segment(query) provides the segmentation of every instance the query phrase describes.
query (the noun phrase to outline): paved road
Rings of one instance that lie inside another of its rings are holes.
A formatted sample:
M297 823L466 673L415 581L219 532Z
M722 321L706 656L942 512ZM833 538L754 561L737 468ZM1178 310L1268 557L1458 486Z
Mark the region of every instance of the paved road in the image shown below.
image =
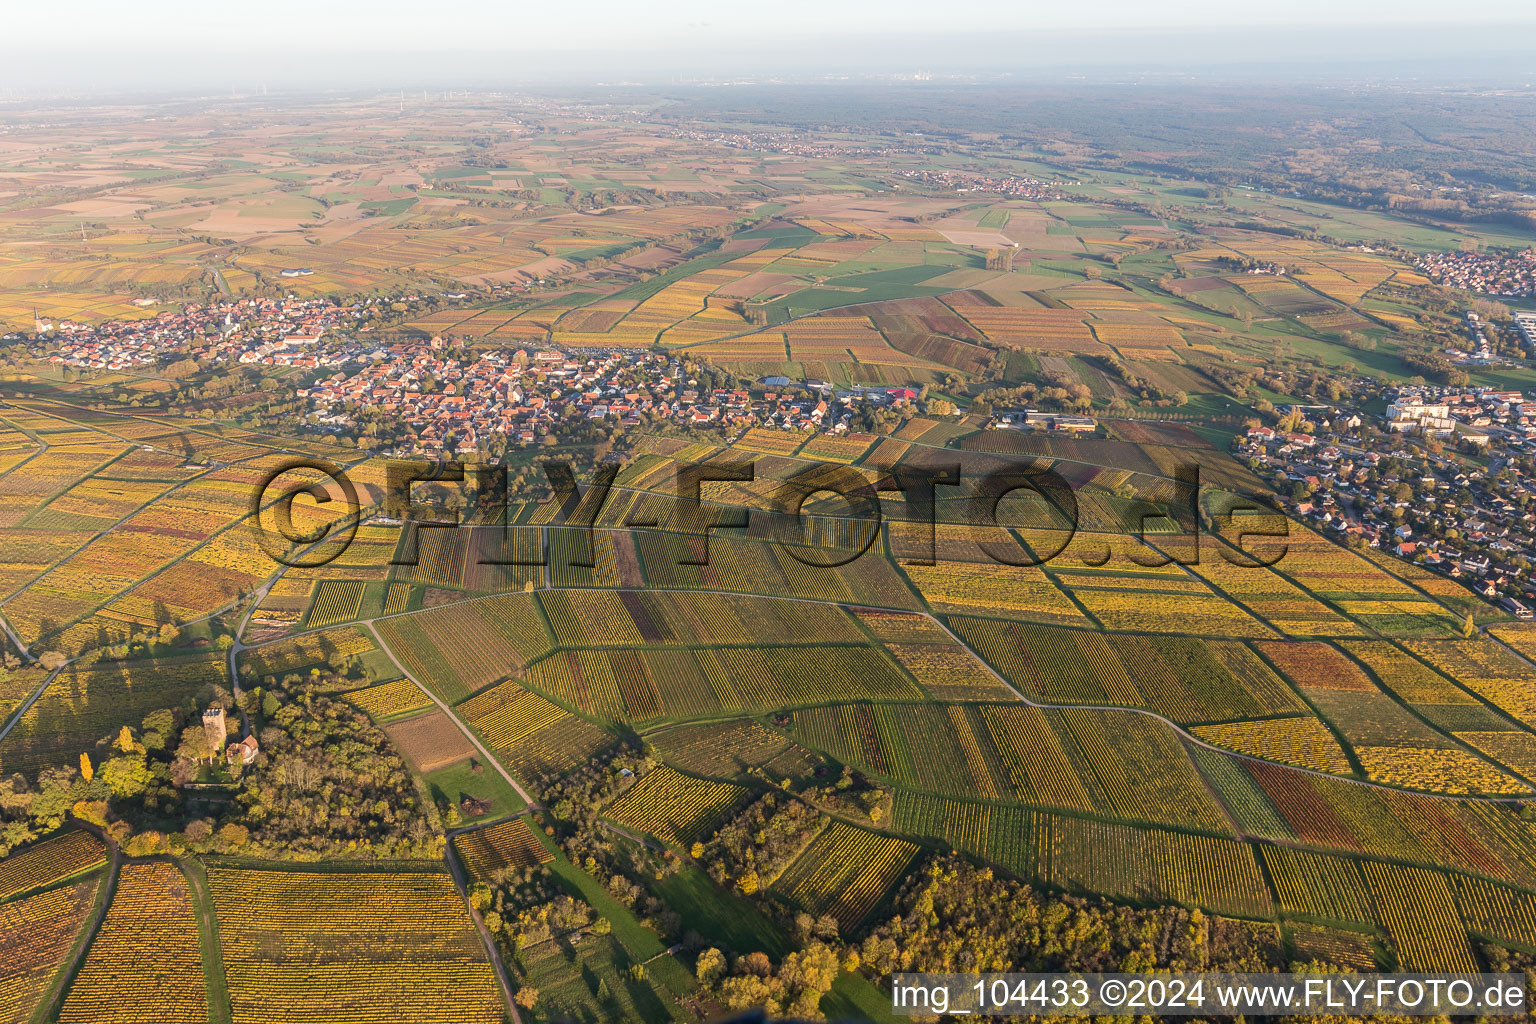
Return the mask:
M534 799L505 768L500 761L481 741L476 734L459 719L450 706L424 685L409 672L384 640L381 632L374 628L375 619L370 619L359 622L374 639L377 646L387 655L404 677L411 680L459 729L482 756L505 780L531 808L536 806Z
M522 1019L514 999L516 989L498 952L496 944L480 913L470 900L467 878L450 841L445 844L445 860L455 885L465 903L497 974L498 983L503 993L505 1003L511 1014L514 1024L522 1024Z
M402 677L408 679L449 718L480 754L504 779L532 809L537 806L536 801L506 769L501 762L456 714L451 707L411 673L390 647L376 627L378 620L415 613L404 612L346 623L341 623L287 635L264 643L247 645L240 639L251 617L274 581L268 581L252 595L250 607L235 630L235 640L229 651L230 670L234 693L238 699L241 693L238 670L238 655L244 651L287 641L341 627L355 625L365 630L373 640L376 647L388 657Z
M1414 792L1424 796L1445 800L1519 803L1536 800L1536 796L1513 796L1446 794L1406 790L1385 784L1341 776L1245 754L1204 741L1173 720L1150 709L1117 705L1091 704L1057 704L1041 703L1028 698L974 652L957 634L929 611L907 607L882 606L857 602L836 602L813 598L781 595L737 594L754 599L859 608L922 615L930 619L958 645L973 654L993 677L1023 704L1046 710L1081 710L1128 713L1152 718L1166 725L1187 742L1238 759L1263 763L1281 768L1351 784L1396 792ZM489 752L467 729L447 705L407 672L372 627L380 620L418 613L400 612L357 622L379 638L379 645L407 678L411 679L470 736L476 747L489 757ZM703 592L695 588L648 587L606 588L615 592L687 593L694 594ZM502 597L507 595L485 595L457 603L466 604ZM288 639L336 628L334 625L281 638ZM524 791L514 783L520 794Z

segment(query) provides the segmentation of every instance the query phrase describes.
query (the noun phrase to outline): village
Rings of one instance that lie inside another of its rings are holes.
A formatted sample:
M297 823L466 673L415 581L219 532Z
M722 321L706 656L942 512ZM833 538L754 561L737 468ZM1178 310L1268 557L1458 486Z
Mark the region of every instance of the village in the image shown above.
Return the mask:
M329 357L367 363L351 373L340 371L296 392L311 403L311 423L323 428L354 433L364 414L381 413L393 427L388 453L443 457L551 442L570 425L593 424L603 427L633 427L648 421L731 430L757 426L804 432L846 432L859 405L899 409L919 398L920 391L903 387L861 387L837 392L826 382L767 377L750 387L710 387L674 358L650 352L620 351L569 353L551 349L481 352L475 359L449 352L442 338L430 342L386 344Z
M341 328L358 329L376 315L372 303L340 305L322 299L252 299L206 304L189 304L181 312L167 311L149 319L108 321L98 324L36 321L37 335L52 334L59 346L51 359L54 364L93 369L119 370L154 365L170 354L193 359L213 359L307 367L319 366L314 347L326 332Z
M951 189L957 192L980 192L995 193L1014 198L1034 200L1058 199L1061 195L1059 188L1051 183L1032 178L1013 175L987 175L965 172L919 170L903 171L904 176L931 187Z
M1391 391L1384 416L1378 417L1351 408L1295 407L1285 411L1281 429L1252 425L1233 448L1258 473L1269 476L1287 509L1325 533L1352 545L1379 549L1466 583L1519 618L1530 618L1536 601L1536 582L1530 577L1536 556L1536 404L1525 401L1521 392L1411 387Z
M1471 251L1440 252L1424 254L1415 261L1415 265L1438 285L1463 289L1477 293L1509 297L1536 297L1536 249L1512 254L1506 254Z

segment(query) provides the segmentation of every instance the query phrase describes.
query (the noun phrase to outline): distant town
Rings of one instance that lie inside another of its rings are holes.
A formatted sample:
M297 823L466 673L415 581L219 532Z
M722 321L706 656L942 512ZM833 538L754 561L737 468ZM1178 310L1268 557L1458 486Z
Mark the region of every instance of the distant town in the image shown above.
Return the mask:
M1536 297L1536 248L1509 255L1475 251L1461 251L1425 254L1415 261L1415 266L1438 284L1484 294L1508 297Z
M58 340L58 351L49 358L56 364L93 369L119 370L153 365L172 354L194 359L209 359L313 367L319 364L313 348L329 330L360 328L376 314L370 304L340 305L320 299L250 299L204 305L192 304L180 312L164 312L147 319L109 321L94 325L71 321L36 321L37 334L52 332Z
M176 359L292 367L305 372L297 388L312 429L351 436L385 454L449 458L551 443L583 425L605 429L658 423L736 432L753 426L832 434L869 428L860 411L914 407L927 396L921 385L835 388L827 381L774 376L723 386L673 356L638 350L567 351L551 346L467 351L442 338L410 340L374 334L383 300L345 304L290 297L198 304L145 319L90 324L37 322L58 344L52 362L74 367L113 370L150 367ZM1296 514L1345 541L1380 549L1466 582L1523 618L1536 603L1531 574L1536 558L1536 403L1515 390L1422 386L1393 388L1363 378L1351 384L1352 406L1281 409L1280 427L1254 426L1235 442L1235 452L1269 477ZM1469 274L1502 294L1527 286L1506 261L1463 252L1434 258L1427 272ZM996 412L992 427L1086 434L1101 428L1095 417L1022 409ZM1445 353L1460 363L1497 364L1478 313L1465 313L1469 345ZM1536 313L1515 312L1515 328L1529 348L1536 349Z
M730 429L760 426L808 432L848 430L856 405L867 404L897 408L916 399L920 391L905 387L857 388L835 392L829 383L768 376L751 388L704 388L678 360L648 352L614 351L581 355L549 349L483 353L473 362L452 357L441 338L428 343L401 343L347 353L347 362L361 358L367 365L351 373L339 372L297 392L311 403L311 422L328 429L355 429L362 410L383 412L397 426L390 454L452 455L473 453L497 445L530 445L541 441L572 420L636 426L647 420Z
M1517 391L1420 387L1388 391L1385 415L1378 418L1349 407L1294 407L1282 411L1282 423L1294 429L1253 426L1235 442L1234 452L1270 478L1295 515L1348 543L1377 548L1465 583L1521 618L1530 618L1536 599L1531 574L1536 558L1536 404ZM1468 454L1487 452L1487 465L1456 452L1458 441ZM1363 396L1375 382L1354 381Z

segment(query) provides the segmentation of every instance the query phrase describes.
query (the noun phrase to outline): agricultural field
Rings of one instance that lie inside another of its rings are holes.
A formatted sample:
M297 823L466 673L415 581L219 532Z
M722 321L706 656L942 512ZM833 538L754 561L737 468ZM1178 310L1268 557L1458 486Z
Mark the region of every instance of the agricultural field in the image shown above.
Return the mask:
M454 845L456 852L472 875L483 880L490 880L497 872L513 866L519 867L548 862L554 855L534 836L526 818L516 818L455 836Z
M153 1019L268 1024L705 1020L775 1001L770 1017L877 1019L892 970L1017 965L1279 965L1309 956L1355 970L1479 971L1536 949L1536 626L1516 618L1530 566L1496 553L1527 538L1529 451L1480 451L1467 409L1452 437L1389 430L1383 415L1401 385L1519 410L1536 377L1509 319L1531 299L1457 287L1427 262L1529 265L1531 205L1510 185L1530 177L1523 92L1460 90L1426 118L1395 90L1225 98L1149 121L1162 85L1111 111L1085 97L1069 119L1007 86L985 114L920 81L899 113L871 91L810 116L815 87L783 87L770 117L754 88L703 89L690 74L661 90L557 98L553 92L207 97L176 107L12 104L0 133L0 844L0 1024ZM1285 537L1249 532L1227 500L1284 509ZM1472 308L1494 325L1494 354L1457 361ZM690 466L707 470L696 504L681 497ZM265 490L286 473L305 488L279 499ZM1388 195L1380 210L1322 198ZM1235 557L1275 541L1272 565ZM400 463L431 474L397 489Z
M346 699L367 713L377 721L407 717L432 706L430 700L415 683L407 679L399 679L349 692Z
M1271 897L1251 847L1227 839L1131 828L1056 816L1042 822L1038 841L1042 860L1041 875L1057 886L1134 898L1152 898L1202 906L1221 913L1244 917L1268 917Z
M234 1022L333 1020L339 1013L358 1021L500 1021L505 1012L491 967L462 902L445 870L345 872L268 870L212 866L208 874Z
M39 697L19 717L0 749L0 770L34 772L44 766L78 762L81 752L96 754L96 743L126 721L137 721L153 710L177 706L194 699L205 685L223 683L229 674L226 659L205 655L195 655L136 664L107 662L92 666L70 668L56 676Z
M912 844L835 822L827 828L775 882L775 890L813 914L830 914L845 931L852 929L876 906L918 853Z
M661 766L646 773L618 799L607 807L605 813L619 823L672 843L681 845L707 833L735 805L743 800L747 794L739 787L685 776L666 766Z
M29 847L0 861L0 899L9 899L92 870L106 863L107 851L103 843L86 830L74 830Z
M520 777L536 782L554 778L580 764L614 742L612 734L510 679L474 696L457 707L457 712L485 741L492 750Z
M779 731L754 719L738 719L730 721L675 726L647 734L647 741L661 749L667 762L693 774L717 778L734 778L750 770L758 770L773 781L783 778L801 779L813 773L820 759Z
M434 709L423 713L389 722L384 727L394 746L421 772L430 773L473 756L474 748L454 720L440 710Z
M1448 883L1444 876L1419 869L1367 862L1364 866L1366 881L1398 953L1400 967L1405 970L1462 972L1475 970L1475 962Z
M338 663L348 658L365 654L376 649L373 641L361 630L349 626L303 634L295 638L264 644L240 655L240 672L257 679L267 676L279 677L324 664Z
M379 635L416 678L445 700L456 702L513 673L549 650L548 632L539 608L531 596L512 594L425 610L418 614L385 618L376 624Z
M44 994L74 950L96 898L99 878L50 889L31 896L0 903L0 988L0 1019L10 1024L24 1024L39 1007Z
M112 1020L166 1021L189 1024L208 1020L208 1007L197 928L187 880L174 864L155 862L122 866L112 902L58 1015L61 1023Z

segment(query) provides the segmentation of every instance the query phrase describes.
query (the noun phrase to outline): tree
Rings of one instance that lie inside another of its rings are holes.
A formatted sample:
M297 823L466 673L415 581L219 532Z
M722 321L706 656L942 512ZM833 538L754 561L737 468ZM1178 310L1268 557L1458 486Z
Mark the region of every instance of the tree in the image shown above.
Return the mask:
M753 975L734 976L723 981L720 987L720 997L728 1009L741 1010L765 1006L772 997L773 993L768 983L764 978Z
M106 826L107 803L103 800L83 800L75 803L71 808L71 813L76 819L102 827Z
M167 837L158 831L148 831L130 836L124 844L124 853L131 857L144 857L169 852Z
M531 1011L537 1004L540 994L537 988L530 986L524 986L517 991L514 999L518 1006Z
M1469 610L1466 615L1462 631L1465 638L1474 638L1477 634L1477 629L1472 612Z
M699 984L707 989L715 985L725 972L726 964L724 954L717 948L712 947L703 951L699 956L696 966L696 974Z
M88 753L83 751L80 753L80 773L86 782L92 781L94 774L94 769Z
M165 749L175 731L175 713L168 709L160 709L147 714L142 721L141 745L147 750L159 751Z
M122 799L132 799L140 796L147 790L150 780L150 776L145 757L140 754L131 752L111 758L103 763L99 772L101 780L107 785L113 796Z
M241 825L233 823L226 823L217 830L217 841L223 849L232 851L244 846L249 839L249 830Z
M211 759L215 754L208 741L208 734L200 722L183 727L180 742L176 751L176 757L196 763Z

